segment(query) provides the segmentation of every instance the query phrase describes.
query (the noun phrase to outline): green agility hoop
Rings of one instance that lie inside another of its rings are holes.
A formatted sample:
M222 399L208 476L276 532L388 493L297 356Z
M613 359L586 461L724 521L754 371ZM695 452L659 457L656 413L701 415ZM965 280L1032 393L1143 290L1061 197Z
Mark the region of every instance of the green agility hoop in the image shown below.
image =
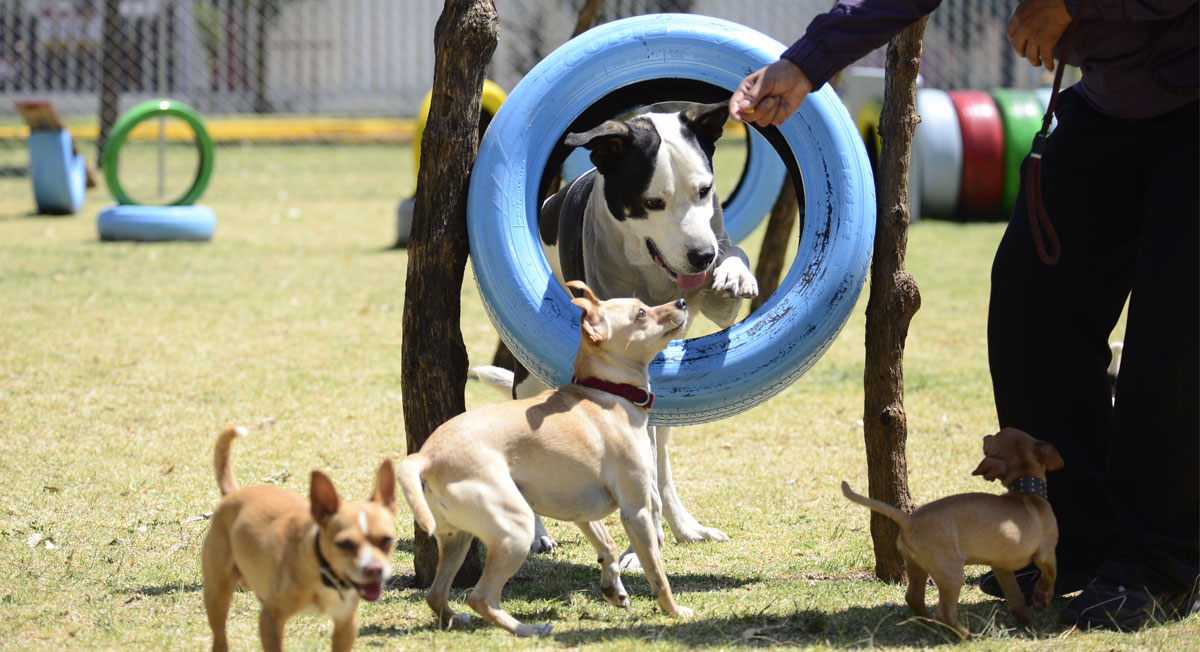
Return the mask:
M120 185L117 173L119 150L136 126L150 118L176 117L187 123L194 133L199 155L199 163L195 178L187 192L169 204L175 206L192 205L202 194L210 178L214 162L214 144L198 113L186 104L168 99L155 99L140 103L121 116L115 124L104 148L102 156L102 165L107 186L120 205L138 205Z

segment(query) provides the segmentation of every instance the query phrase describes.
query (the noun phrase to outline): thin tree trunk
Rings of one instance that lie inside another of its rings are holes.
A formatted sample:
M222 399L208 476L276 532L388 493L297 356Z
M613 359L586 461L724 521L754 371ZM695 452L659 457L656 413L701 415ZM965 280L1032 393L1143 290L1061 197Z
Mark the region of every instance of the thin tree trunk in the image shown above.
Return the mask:
M119 0L105 0L103 7L102 22L102 54L103 58L100 75L99 130L97 142L97 166L101 165L103 152L108 136L118 117L122 71L124 70L126 61L125 41L121 34L121 17L119 9Z
M920 295L915 281L904 267L909 222L907 189L912 135L920 117L915 112L916 81L926 19L920 20L892 39L887 50L884 102L880 120L881 146L877 215L869 299L866 314L866 358L864 380L864 432L867 456L870 496L908 512L914 507L908 490L906 452L907 424L903 401L903 355L909 324L920 305ZM876 576L885 581L899 582L905 578L903 562L894 545L899 531L893 521L871 511L871 530L876 560Z
M498 18L493 0L446 0L435 29L435 66L431 107L425 128L410 242L402 330L402 397L408 453L416 452L440 424L465 411L464 393L468 361L460 327L460 294L468 251L466 208L470 172L478 152L478 130L484 74L498 41ZM436 542L414 524L414 563L418 587L429 587L435 574L438 555ZM476 541L455 585L472 585L482 572Z
M792 180L785 176L780 192L770 214L765 232L755 273L759 286L759 294L751 302L751 313L757 311L778 287L791 232L798 216L798 200Z

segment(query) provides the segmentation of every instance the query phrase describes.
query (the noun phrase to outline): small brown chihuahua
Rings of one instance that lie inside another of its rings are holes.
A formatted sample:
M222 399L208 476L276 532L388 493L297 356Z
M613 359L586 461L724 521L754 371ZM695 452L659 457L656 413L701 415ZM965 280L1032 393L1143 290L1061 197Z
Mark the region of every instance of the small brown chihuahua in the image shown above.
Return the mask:
M1033 563L1042 571L1033 596L1033 607L1041 612L1049 605L1056 573L1057 522L1046 496L1046 472L1063 468L1064 462L1053 446L1015 428L1006 428L982 439L985 457L973 473L990 481L999 479L1009 490L1005 495L970 493L948 496L925 505L908 514L892 506L854 493L845 481L841 491L849 500L866 506L896 522L901 530L896 544L906 563L909 580L906 601L918 618L929 618L924 599L927 578L932 576L940 596L935 618L965 636L968 632L957 620L957 602L964 579L964 564L991 565L1017 623L1024 626L1031 623L1030 613L1012 572Z
M366 502L341 501L331 480L322 471L312 471L309 502L281 488L269 486L238 487L230 465L230 451L233 439L246 433L244 427L223 429L215 445L214 464L217 482L223 496L215 511L202 551L204 601L213 637L213 651L227 651L226 620L234 590L239 584L253 591L263 606L259 619L260 640L265 651L283 650L285 624L293 615L304 612L325 614L333 618L332 648L335 652L350 651L358 631L357 607L359 598L375 601L392 572L390 560L394 543L395 475L390 458L377 469L373 496Z

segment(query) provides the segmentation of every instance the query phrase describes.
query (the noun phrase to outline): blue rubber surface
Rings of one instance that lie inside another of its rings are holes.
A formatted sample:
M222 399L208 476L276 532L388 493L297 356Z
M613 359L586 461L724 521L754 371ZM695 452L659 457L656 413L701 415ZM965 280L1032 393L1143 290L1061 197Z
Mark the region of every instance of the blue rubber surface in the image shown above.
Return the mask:
M84 200L86 172L84 159L73 151L71 134L66 130L33 130L28 137L30 157L30 173L37 210L39 214L72 214L79 211Z
M100 210L97 222L99 236L102 241L205 241L212 239L216 223L215 214L211 208L203 205L149 206L117 204Z
M549 153L571 121L609 91L635 83L664 78L699 80L732 91L746 74L777 59L785 46L758 32L727 21L698 15L661 14L635 17L604 24L561 46L535 67L512 91L484 136L472 174L468 203L468 227L473 267L486 310L507 346L535 376L553 386L569 381L579 339L579 311L551 273L537 238L538 184ZM821 87L779 130L804 179L804 219L797 256L779 289L757 313L728 329L706 336L673 342L651 365L652 387L657 396L650 422L678 425L707 422L737 414L779 393L808 370L833 342L852 310L867 275L875 227L875 196L871 170L860 138L841 101L829 87Z

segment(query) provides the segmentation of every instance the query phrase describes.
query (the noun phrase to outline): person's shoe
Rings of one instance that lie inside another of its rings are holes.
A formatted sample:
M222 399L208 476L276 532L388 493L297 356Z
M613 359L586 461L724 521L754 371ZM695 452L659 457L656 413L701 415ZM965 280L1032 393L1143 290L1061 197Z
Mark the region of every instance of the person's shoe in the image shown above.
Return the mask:
M1152 593L1144 589L1131 589L1105 577L1097 577L1077 596L1068 601L1060 614L1060 620L1067 624L1073 624L1083 629L1097 627L1125 631L1136 630L1149 623L1180 619L1196 611L1198 607L1195 592L1167 593Z
M1053 595L1056 597L1080 591L1087 586L1089 578L1087 574L1065 571L1060 568L1055 583ZM1013 573L1023 596L1028 600L1033 595L1036 584L1042 575L1040 571L1035 565L1031 564ZM979 587L982 592L992 597L1005 598L1004 593L993 571L988 571L980 578Z

